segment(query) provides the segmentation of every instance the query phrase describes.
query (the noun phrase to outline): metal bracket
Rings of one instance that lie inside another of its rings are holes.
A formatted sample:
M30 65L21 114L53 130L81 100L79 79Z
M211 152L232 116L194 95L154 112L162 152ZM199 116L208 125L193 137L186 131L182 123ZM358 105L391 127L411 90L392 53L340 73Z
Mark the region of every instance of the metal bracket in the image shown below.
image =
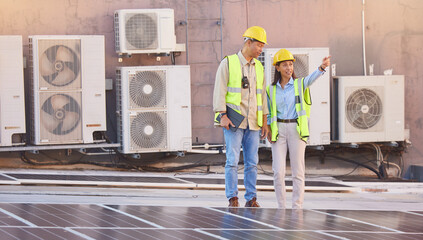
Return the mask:
M324 150L324 146L320 145L316 146L307 146L308 148L317 150L322 151Z

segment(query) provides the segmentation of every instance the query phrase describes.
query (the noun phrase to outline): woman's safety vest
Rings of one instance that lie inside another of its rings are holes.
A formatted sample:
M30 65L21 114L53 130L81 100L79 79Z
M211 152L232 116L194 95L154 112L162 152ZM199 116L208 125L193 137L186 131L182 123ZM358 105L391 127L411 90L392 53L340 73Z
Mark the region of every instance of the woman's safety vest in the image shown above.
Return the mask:
M298 84L298 79L294 79L295 99L295 106L298 118L297 121L297 130L302 140L306 142L309 135L308 120L310 116L311 101L311 97L309 88L304 89L304 78L301 78L301 85ZM270 100L271 124L270 123L272 133L271 140L273 141L277 141L278 135L277 115L276 100L276 85L271 85L267 87L267 94ZM272 93L272 95L269 94Z
M227 56L229 71L229 79L227 88L226 101L227 106L230 107L239 113L241 113L241 106L240 108L241 101L242 79L243 77L241 64L239 58L237 54L232 54L234 55ZM255 64L256 78L256 82L257 114L257 120L258 126L262 127L263 123L262 95L263 92L264 70L263 66L260 61L254 58ZM215 122L217 122L216 119L219 113L215 113Z

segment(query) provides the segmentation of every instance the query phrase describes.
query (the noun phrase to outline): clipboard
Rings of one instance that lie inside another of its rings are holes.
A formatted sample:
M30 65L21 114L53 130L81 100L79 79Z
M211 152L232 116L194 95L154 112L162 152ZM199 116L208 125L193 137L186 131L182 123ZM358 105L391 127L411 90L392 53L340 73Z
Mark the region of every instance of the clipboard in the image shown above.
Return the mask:
M226 105L226 110L227 116L232 122L235 126L236 127L231 127L233 126L229 125L230 130L234 131L234 132L238 129L240 124L241 124L245 117L231 108L227 106ZM219 122L220 122L220 117L218 116L216 120Z

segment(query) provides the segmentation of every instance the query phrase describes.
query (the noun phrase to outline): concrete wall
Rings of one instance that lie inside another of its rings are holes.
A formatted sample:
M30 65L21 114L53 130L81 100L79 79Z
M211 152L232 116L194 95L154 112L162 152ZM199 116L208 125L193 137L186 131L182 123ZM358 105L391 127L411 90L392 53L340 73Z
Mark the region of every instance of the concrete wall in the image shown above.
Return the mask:
M269 47L330 47L332 62L337 64L337 75L363 75L362 38L361 12L363 7L362 0L248 0L233 1L221 0L138 0L1 0L0 5L0 35L22 35L24 39L24 55L28 56L28 35L49 34L100 34L106 36L106 78L115 79L115 66L126 66L170 64L170 59L163 56L159 62L154 56L134 55L120 63L114 49L113 14L115 10L129 8L173 8L175 12L175 27L178 43L187 43L187 52L176 58L176 64L191 64L192 90L192 134L194 143L221 143L223 139L221 131L213 127L212 118L212 94L215 72L222 57L240 50L242 42L241 35L248 26L259 25L267 30ZM423 0L367 0L365 7L367 63L375 66L375 75L383 74L383 70L392 68L394 74L405 75L406 82L405 117L406 127L410 129L410 136L413 146L405 155L406 164L423 163L423 112L418 108L423 99L423 23ZM108 136L116 140L115 94L110 90L107 94L108 118ZM221 18L222 9L223 27L218 24ZM186 20L187 26L178 23Z

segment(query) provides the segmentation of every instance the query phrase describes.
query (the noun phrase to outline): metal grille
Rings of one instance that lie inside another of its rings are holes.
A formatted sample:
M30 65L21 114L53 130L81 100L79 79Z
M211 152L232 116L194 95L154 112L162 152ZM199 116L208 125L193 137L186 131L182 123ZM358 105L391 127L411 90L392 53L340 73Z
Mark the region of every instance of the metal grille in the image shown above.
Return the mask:
M80 72L81 66L80 55L81 57L80 39L57 39L49 40L44 39L42 40L38 40L38 58L39 79L40 89L55 89L66 90L81 89L81 77Z
M30 79L29 83L30 87L30 127L30 141L33 142L36 140L34 139L36 130L35 129L35 107L34 90L35 92L34 85L34 66L33 68L34 60L34 59L33 39L29 38L29 65Z
M82 114L81 107L81 92L64 92L60 93L40 92L40 134L41 142L57 143L82 142L82 135L81 118Z
M117 132L118 143L121 143L122 145L123 137L123 132L122 113L122 92L121 80L122 82L121 75L121 70L116 70L116 97L117 121L117 128L118 134Z
M161 149L165 149L167 144L167 129L166 112L140 112L135 117L131 117L130 124L131 146L131 150L142 150Z
M309 75L309 56L305 54L293 54L295 59L294 66L294 71L296 75L297 78L301 78L305 77ZM273 80L275 72L275 68L272 64L271 77L272 78L271 80L273 83ZM271 60L273 63L273 58Z
M309 71L309 55L307 54L294 54L294 57L296 61L294 63L294 71L297 77L298 78L302 78L307 76L310 74Z
M129 78L130 80L129 86L130 104L130 109L143 108L159 107L161 108L166 106L166 71L139 71L134 74L130 74Z
M115 13L114 18L114 26L115 42L115 51L120 52L120 45L119 28L119 14L117 13Z
M346 104L346 112L347 118L351 125L357 128L362 129L368 129L376 125L380 120L382 116L383 112L383 105L381 100L377 93L370 89L363 88L353 92L348 98Z
M157 17L157 13L141 13L137 14L126 14L125 17L125 35L127 43L128 43L127 47L129 50L144 49L153 49L158 48L158 36Z
M259 60L262 64L264 68L265 66L265 52L264 51L258 56L257 60Z

